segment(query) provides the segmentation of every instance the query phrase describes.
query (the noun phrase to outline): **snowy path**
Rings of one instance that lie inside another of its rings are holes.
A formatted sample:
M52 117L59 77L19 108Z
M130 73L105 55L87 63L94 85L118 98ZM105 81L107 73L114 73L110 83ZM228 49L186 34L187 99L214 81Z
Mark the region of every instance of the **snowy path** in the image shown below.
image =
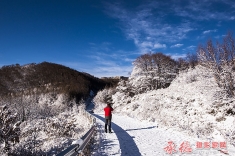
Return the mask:
M169 155L163 149L168 145L168 141L173 141L176 146L177 153L173 154L174 156L178 155L182 155L179 151L179 146L185 141L189 141L190 145L193 149L193 152L190 154L184 153L183 155L192 155L196 156L196 155L200 156L204 155L206 156L211 155L216 156L221 155L225 155L220 152L216 150L206 149L208 150L201 150L195 149L196 145L196 140L187 136L183 135L182 133L172 132L172 131L159 128L156 124L146 122L142 122L126 116L113 115L112 125L112 129L114 133L104 133L104 122L103 114L93 114L97 118L99 142L99 150L92 155L102 155L106 156L110 155L123 156L137 156L141 155L152 156L164 156Z

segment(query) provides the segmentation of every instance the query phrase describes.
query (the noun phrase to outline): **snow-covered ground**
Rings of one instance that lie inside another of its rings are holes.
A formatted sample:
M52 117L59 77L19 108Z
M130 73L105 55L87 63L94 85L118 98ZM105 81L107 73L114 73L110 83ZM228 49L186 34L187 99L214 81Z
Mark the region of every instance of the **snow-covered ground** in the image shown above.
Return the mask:
M230 156L235 156L235 118L233 113L235 112L235 99L226 97L223 90L218 87L214 79L213 74L200 67L193 69L189 69L189 71L180 73L168 88L149 91L131 96L127 90L128 86L123 86L119 85L117 90L112 90L108 93L112 95L114 109L113 122L112 127L114 134L104 133L103 110L105 104L100 103L98 99L103 97L98 93L94 100L96 110L94 115L97 119L97 126L98 132L93 156L106 155L119 155L123 156L154 155L154 156L169 155L170 147L174 147L176 151L173 155L182 155L181 150L190 150L192 147L192 153L183 155L224 155L220 150L227 152ZM73 140L77 140L90 128L89 123L86 118L75 109L66 111L50 117L25 121L21 126L22 131L19 144L14 148L29 150L27 151L36 152L42 150L42 154L54 155L71 144ZM57 109L50 109L52 114L54 114L54 110L59 111L65 109L64 105L69 102L62 94L51 99L51 95L43 95L36 98L36 102L39 106L31 104L37 110L44 110L46 114L48 106L52 106ZM211 148L205 149L197 147L208 143L213 141L213 146L217 146L217 149ZM133 78L132 83L137 84L138 79ZM180 145L189 145L189 148L184 148ZM225 143L227 148L220 147ZM75 105L73 101L70 105Z
M168 142L172 141L176 145L175 148L176 152L172 155L183 155L206 156L219 156L226 155L219 151L220 148L215 149L211 148L207 149L202 149L196 148L197 141L204 143L205 141L197 139L176 131L172 129L163 128L159 128L157 123L144 121L141 121L125 116L113 114L112 129L114 133L104 133L104 120L102 112L101 114L93 114L97 119L98 133L96 138L98 146L98 150L94 151L92 155L95 156L105 155L126 156L138 156L142 155L151 156L161 156L170 155L164 149L169 145ZM189 141L189 145L192 149L192 153L181 153L185 149L180 150L181 143ZM227 149L221 149L224 151L229 151L229 155L235 155L235 151L230 145Z
M47 117L43 119L37 119L25 121L20 125L21 132L20 137L19 143L14 146L14 153L17 155L47 155L51 156L57 154L63 150L70 146L73 141L81 138L90 128L91 123L89 119L82 113L84 111L84 107L78 108L74 107L72 110L68 110L61 113L55 116L51 117ZM2 152L3 147L0 143L0 155L4 156L8 154Z
M120 121L114 118L114 122L125 130L126 129L136 129L135 126L139 125L139 127L151 127L151 125L158 125L158 128L147 129L150 131L158 131L163 128L163 133L159 136L170 136L167 138L162 138L164 141L159 141L159 137L154 137L158 135L153 132L151 137L142 131L138 134L134 135L135 131L127 131L127 133L134 137L133 140L135 140L139 137L149 136L150 139L155 138L156 142L160 142L163 144L159 149L167 145L168 140L171 139L178 146L189 137L195 138L190 141L190 143L195 144L194 139L198 139L205 140L202 142L225 142L229 148L228 151L230 155L235 155L235 118L233 113L235 112L235 101L234 97L230 98L226 96L225 91L218 87L212 72L201 66L198 66L194 69L190 69L187 71L182 72L176 77L168 88L149 91L139 94L138 93L133 96L129 94L131 83L136 84L141 83L143 86L144 82L140 82L139 78L130 77L128 82L123 83L116 88L116 90L106 90L99 92L94 99L95 105L95 113L101 112L105 105L102 101L102 96L106 94L111 94L113 101L113 106L115 113L124 116L126 115L136 120L136 122L129 122L126 124L119 123ZM139 145L136 143L141 154L144 155L142 148L148 145ZM150 122L150 125L140 126L139 123ZM177 140L172 134L177 133L181 139ZM199 152L202 150L192 150L195 152ZM128 120L126 116L124 120Z

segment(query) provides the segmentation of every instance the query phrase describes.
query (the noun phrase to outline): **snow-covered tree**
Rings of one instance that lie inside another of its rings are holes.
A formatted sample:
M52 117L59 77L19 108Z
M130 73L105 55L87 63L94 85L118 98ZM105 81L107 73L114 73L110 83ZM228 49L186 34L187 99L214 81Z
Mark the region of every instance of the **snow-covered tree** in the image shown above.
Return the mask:
M176 76L178 70L177 66L177 62L173 60L170 56L167 56L161 53L150 53L142 55L136 59L133 63L134 66L133 71L130 78L130 83L134 85L136 89L140 92L143 92L149 90L153 90L167 87Z
M97 110L101 110L106 106L107 102L112 104L112 95L114 95L116 91L116 89L114 88L106 88L102 90L97 93L93 100L95 104L95 109Z
M17 142L19 142L20 131L19 124L20 126L20 121L17 121L17 113L15 113L13 114L5 105L0 107L0 143L3 143L4 151L4 152L8 153L10 150L12 145L13 145Z
M111 96L115 93L115 88L107 88L103 89L103 90L98 92L94 99L94 102L97 103L103 103L104 104L111 100Z
M223 88L227 93L230 97L235 95L234 91L235 91L234 79L235 73L235 40L230 32L228 34L224 39L222 43L217 42L216 47L213 43L212 40L208 40L207 44L205 46L201 45L198 47L198 51L197 52L200 63L202 65L208 68L208 70L212 71L214 74L215 79L219 87Z

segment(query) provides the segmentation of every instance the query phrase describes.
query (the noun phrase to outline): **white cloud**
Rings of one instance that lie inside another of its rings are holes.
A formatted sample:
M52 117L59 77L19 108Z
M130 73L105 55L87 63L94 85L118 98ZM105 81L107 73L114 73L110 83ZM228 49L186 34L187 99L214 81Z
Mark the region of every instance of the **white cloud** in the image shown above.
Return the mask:
M183 51L194 51L196 47L197 46L192 45L190 46L189 46L183 49Z
M180 58L185 58L186 56L186 54L180 54L177 53L173 54L166 54L172 57L171 58L176 60Z
M166 43L172 43L186 38L188 32L195 30L191 27L191 23L185 21L176 25L172 25L166 22L163 18L165 13L163 12L159 12L160 16L155 16L153 12L158 6L159 2L154 2L140 6L134 10L129 9L125 9L125 8L118 4L114 5L112 4L108 4L106 13L112 17L117 19L121 22L122 26L121 28L126 35L128 39L132 40L140 52L144 53L155 50L161 48L166 48Z
M128 66L115 66L107 67L109 66L98 67L91 71L90 72L98 77L105 77L120 76L128 76L128 73L132 71L132 65Z
M144 48L147 47L152 47L153 46L152 42L145 41L139 44L139 45Z
M155 43L154 45L154 49L165 48L166 48L166 44Z
M213 30L209 30L203 31L203 34L207 34L213 32L217 32L217 30L215 29Z
M182 44L174 44L176 45L172 45L171 48L178 48L184 45Z
M193 49L197 46L192 45L187 47L189 49Z
M179 3L171 6L171 8L178 16L191 18L191 19L203 21L204 20L208 21L209 20L232 20L234 20L230 17L234 15L234 2L230 1L225 1L227 0L221 1L217 0L202 0L201 4L195 1L189 1L189 2L185 4L184 9L182 9L182 5ZM222 10L217 9L217 6L221 4L222 5L226 5L226 10Z
M92 60L93 64L92 66L86 66L84 69L84 71L96 76L97 77L101 77L120 76L128 76L128 73L132 71L132 66L131 62L132 62L135 60L129 57L128 58L128 54L126 54L121 51L119 51L118 54L110 54L99 52L94 52L93 55L89 56Z
M132 62L136 59L125 58L124 57L124 61L128 62Z
M211 32L211 30L206 30L208 31L203 31L203 34L206 34Z

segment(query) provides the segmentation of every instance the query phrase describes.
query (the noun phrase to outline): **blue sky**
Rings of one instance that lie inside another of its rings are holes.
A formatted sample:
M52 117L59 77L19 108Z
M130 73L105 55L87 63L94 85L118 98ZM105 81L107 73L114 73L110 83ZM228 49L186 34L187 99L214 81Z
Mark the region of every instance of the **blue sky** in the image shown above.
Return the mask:
M204 43L210 38L214 40L221 40L226 33L230 30L234 32L235 24L235 2L232 0L181 0L177 1L171 0L133 0L106 1L98 0L0 0L0 66L15 64L17 63L21 65L32 63L39 63L44 61L56 63L64 65L80 71L86 72L98 77L122 75L127 76L132 69L132 63L139 55L149 52L161 52L165 54L170 55L174 58L184 57L189 52L195 52L197 47L200 43Z

